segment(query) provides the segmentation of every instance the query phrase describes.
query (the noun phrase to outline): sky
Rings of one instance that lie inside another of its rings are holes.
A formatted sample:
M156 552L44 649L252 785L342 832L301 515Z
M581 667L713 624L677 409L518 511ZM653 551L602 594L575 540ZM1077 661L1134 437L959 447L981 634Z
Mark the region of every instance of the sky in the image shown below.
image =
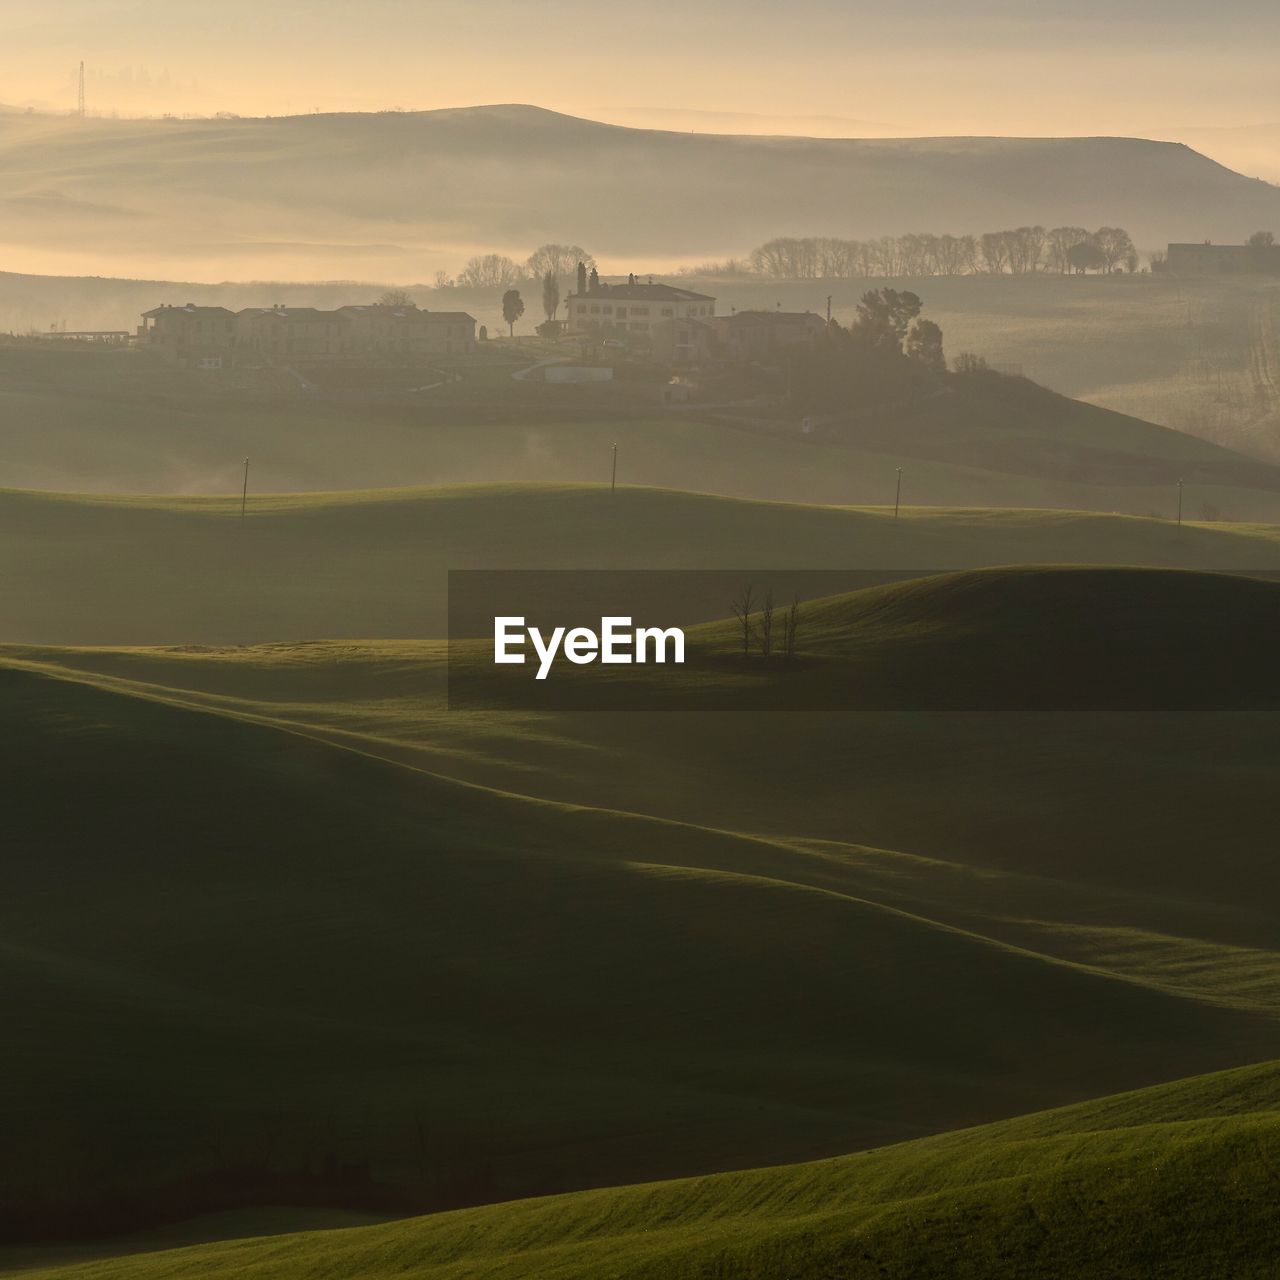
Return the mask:
M1275 66L1280 47L1280 6L1268 0L1084 0L1052 5L1016 0L788 0L650 0L634 6L589 0L485 0L216 0L0 0L0 104L58 111L75 106L77 65L86 62L89 111L129 114L294 114L315 111L417 109L518 101L619 123L714 132L781 132L852 136L940 134L1130 134L1165 137L1183 130L1236 129L1280 122Z

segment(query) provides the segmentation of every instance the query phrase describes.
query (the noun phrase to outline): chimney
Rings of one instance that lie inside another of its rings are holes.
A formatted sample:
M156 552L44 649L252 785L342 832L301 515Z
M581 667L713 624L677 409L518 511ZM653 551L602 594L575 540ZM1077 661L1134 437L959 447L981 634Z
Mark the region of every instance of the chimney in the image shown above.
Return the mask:
M577 265L577 291L580 296L587 292L587 270L584 262L579 261Z

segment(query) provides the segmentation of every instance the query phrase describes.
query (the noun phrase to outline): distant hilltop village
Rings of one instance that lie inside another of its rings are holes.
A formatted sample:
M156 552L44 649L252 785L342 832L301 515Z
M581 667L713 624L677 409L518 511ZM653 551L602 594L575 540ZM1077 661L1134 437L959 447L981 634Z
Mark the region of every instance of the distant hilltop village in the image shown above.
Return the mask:
M350 305L331 310L280 305L239 310L191 304L159 306L143 314L135 342L180 368L215 370L249 364L322 365L413 365L466 356L475 351L477 322L469 313L422 310L412 303ZM577 269L577 290L564 301L568 321L556 335L628 351L674 367L719 362L766 361L784 349L813 340L826 331L827 321L817 313L748 309L718 316L713 296L629 275L625 283L606 283L580 263Z
M327 311L309 307L247 308L236 313L220 306L187 305L163 305L144 313L137 334L137 343L182 368L218 369L261 360L303 364L380 363L414 364L428 359L466 355L475 348L476 320L464 312L429 312L412 305L350 305Z

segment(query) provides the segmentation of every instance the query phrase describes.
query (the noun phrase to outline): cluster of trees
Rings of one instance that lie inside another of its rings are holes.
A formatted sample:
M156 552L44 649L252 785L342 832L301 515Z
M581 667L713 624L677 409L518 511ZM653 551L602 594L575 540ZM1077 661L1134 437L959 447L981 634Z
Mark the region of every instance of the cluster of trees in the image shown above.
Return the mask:
M822 341L794 349L788 371L791 399L800 412L847 412L850 408L908 401L937 386L947 369L941 328L934 322L921 316L923 302L916 293L885 288L863 294L855 320L847 327L831 322Z
M1138 256L1131 237L1123 228L1103 227L1091 232L1085 228L1026 226L1015 229L961 236L918 233L861 241L821 237L776 238L752 252L748 263L755 274L784 279L828 279L885 278L995 274L1025 275L1045 271L1062 274L1138 269Z
M794 596L790 605L780 611L775 608L773 589L768 587L760 598L756 596L754 584L747 584L732 603L733 611L741 629L742 656L750 658L757 649L761 657L769 659L778 654L788 661L796 657L799 623L799 598Z
M549 272L559 279L572 276L580 261L590 269L596 265L594 257L577 245L547 244L537 248L523 263L502 254L493 253L473 256L453 278L444 270L436 273L433 283L436 288L460 287L464 288L505 289L530 282L542 281Z

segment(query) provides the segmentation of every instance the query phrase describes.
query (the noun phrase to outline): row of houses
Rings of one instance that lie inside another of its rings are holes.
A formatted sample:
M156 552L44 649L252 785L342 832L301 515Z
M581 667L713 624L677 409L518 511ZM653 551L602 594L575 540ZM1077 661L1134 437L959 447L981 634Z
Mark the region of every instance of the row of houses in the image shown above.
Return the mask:
M262 363L289 365L354 364L418 364L471 354L476 342L476 320L464 312L425 311L415 306L350 305L331 310L281 305L238 310L190 304L160 306L145 313L137 333L137 345L155 352L177 367L211 369ZM634 351L671 366L692 366L718 362L770 362L789 347L816 339L826 330L826 320L811 312L745 310L717 316L714 296L630 276L626 283L608 284L580 266L577 291L566 300L567 334Z
M467 313L425 311L413 306L353 305L330 310L305 307L246 308L236 313L224 307L188 305L163 305L145 313L137 332L137 342L179 367L217 369L245 363L314 364L368 363L415 364L435 359L466 355L475 348L476 321Z

